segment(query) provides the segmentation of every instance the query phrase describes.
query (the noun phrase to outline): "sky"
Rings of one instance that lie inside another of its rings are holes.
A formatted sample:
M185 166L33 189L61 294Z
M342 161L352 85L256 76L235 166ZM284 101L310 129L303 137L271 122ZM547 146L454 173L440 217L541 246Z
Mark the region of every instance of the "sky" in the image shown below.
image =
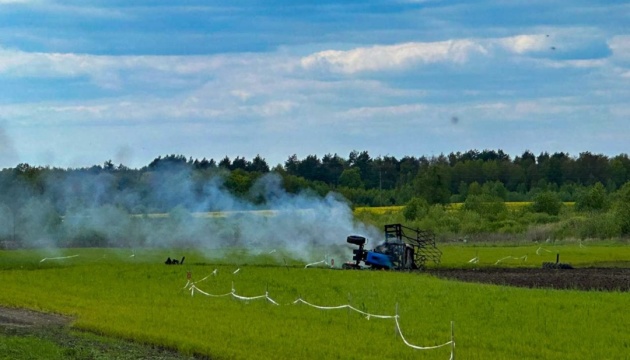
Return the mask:
M630 152L630 5L627 1L482 0L476 1L389 0L365 1L294 0L242 1L0 0L0 168L13 167L20 163L67 168L98 166L109 160L133 168L143 167L159 156L174 154L200 159L262 156L273 167L293 156L337 154L346 159L351 151L367 151L372 156L431 156L469 150L500 149L510 155L564 152L576 157L584 151L611 156Z

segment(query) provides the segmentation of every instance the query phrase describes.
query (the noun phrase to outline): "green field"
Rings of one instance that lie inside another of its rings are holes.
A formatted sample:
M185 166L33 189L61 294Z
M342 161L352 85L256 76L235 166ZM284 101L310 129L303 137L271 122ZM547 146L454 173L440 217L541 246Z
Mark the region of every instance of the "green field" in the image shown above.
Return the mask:
M236 251L206 254L198 251L126 249L65 249L54 253L20 250L0 252L0 305L22 307L73 316L75 328L175 349L187 354L203 354L219 359L329 359L374 359L397 358L448 359L451 350L449 346L432 350L416 350L406 346L396 333L394 320L370 318L349 310L321 310L293 302L299 298L321 306L351 305L371 314L395 315L397 307L402 334L414 345L427 346L442 344L451 339L451 320L455 325L456 358L464 359L624 359L630 351L628 335L630 294L619 292L591 292L525 289L442 280L425 274L381 271L345 271L304 267L303 261L285 259L279 254L255 256ZM540 266L541 261L552 261L559 251L563 261L579 266L627 262L630 258L630 247L622 244L589 244L541 245L515 247L452 245L443 247L443 266L493 266L500 258L515 257L501 261L500 266ZM279 306L265 300L241 301L230 296L214 298L185 290L188 271L197 283L198 288L210 294L227 294L234 288L236 294L243 296L269 295ZM185 266L166 266L162 263L167 256L178 258L186 254ZM479 264L468 263L474 256L479 258ZM41 260L74 255L70 258Z

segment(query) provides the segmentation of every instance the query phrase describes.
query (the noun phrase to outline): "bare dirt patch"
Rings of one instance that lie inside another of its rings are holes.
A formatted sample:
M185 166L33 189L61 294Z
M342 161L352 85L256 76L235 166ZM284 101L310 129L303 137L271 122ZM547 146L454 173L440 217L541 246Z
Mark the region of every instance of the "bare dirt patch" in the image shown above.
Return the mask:
M206 356L181 354L173 350L120 339L116 339L72 329L70 325L74 318L59 315L34 311L25 309L11 308L0 306L0 336L35 337L44 340L52 341L63 349L63 357L70 359L119 359L123 360L140 359L173 360L189 360L210 359ZM25 358L32 359L36 354L26 354Z
M54 327L52 326L61 327L70 324L72 320L72 318L59 315L39 312L23 309L0 307L0 327L9 328L22 328L45 327Z
M430 270L429 273L438 277L463 281L532 288L542 288L606 291L630 291L630 268L595 268L561 269L519 268L479 268L477 269L442 269Z

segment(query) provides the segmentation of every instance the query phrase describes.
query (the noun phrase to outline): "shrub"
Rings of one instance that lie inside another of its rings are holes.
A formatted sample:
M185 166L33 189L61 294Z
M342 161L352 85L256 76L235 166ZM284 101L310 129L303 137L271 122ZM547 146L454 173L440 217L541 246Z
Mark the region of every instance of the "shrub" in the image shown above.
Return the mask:
M607 196L606 190L602 183L598 182L594 186L583 192L576 198L575 208L580 211L600 211L608 209L609 205L608 194Z
M502 220L504 221L497 222L496 225L496 231L503 234L516 234L524 232L526 228L525 226L521 224L514 220Z
M407 204L404 208L403 211L404 218L409 221L414 221L412 220L420 219L427 215L429 209L429 205L427 201L423 198L417 197L413 197Z
M613 213L620 228L620 233L624 235L630 234L630 182L627 182L617 193L617 197L614 204L613 209Z
M476 212L483 217L491 221L502 220L506 218L508 213L506 204L501 198L484 194L485 195L471 195L466 198L463 209Z
M559 215L560 211L562 208L563 204L558 194L554 192L549 191L545 191L536 195L533 201L532 207L535 212L544 213L551 215Z
M474 211L466 210L462 210L460 213L460 220L461 218L460 226L460 230L462 234L477 234L482 233L486 231L485 226L486 222L480 214Z
M619 237L621 234L621 226L613 213L603 213L594 215L587 218L578 225L578 232L579 238L583 239L594 238L605 239Z
M525 238L531 241L542 242L550 240L555 239L555 228L554 224L545 224L543 225L537 225L529 227L526 233Z

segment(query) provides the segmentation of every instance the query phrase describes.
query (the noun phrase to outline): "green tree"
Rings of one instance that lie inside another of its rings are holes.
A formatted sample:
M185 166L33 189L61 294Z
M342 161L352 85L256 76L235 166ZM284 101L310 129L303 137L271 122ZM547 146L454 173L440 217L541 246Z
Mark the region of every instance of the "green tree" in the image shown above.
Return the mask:
M363 188L363 182L362 182L360 169L355 167L356 168L345 169L341 174L339 178L339 182L340 186L343 186L351 188Z
M444 165L440 165L438 166L431 166L425 171L419 172L415 180L415 188L416 194L426 199L429 204L445 204L449 202L451 194L449 189L450 181L450 175L448 167Z
M493 221L501 220L506 218L508 214L507 206L501 198L487 194L481 195L469 195L464 203L463 210L468 211L474 211L486 219Z
M575 206L577 210L582 211L600 211L605 210L609 207L609 203L608 196L606 190L604 186L601 182L597 182L597 183L580 194L577 199Z
M562 201L557 193L550 191L544 191L537 194L533 200L532 207L535 212L546 213L550 215L558 215L563 205Z
M423 198L419 197L414 197L407 203L403 210L403 215L407 221L412 221L417 219L421 219L423 217L428 213L429 209L429 205L427 201Z
M613 206L613 212L616 219L620 226L621 232L624 235L630 235L630 182L626 182L621 188L618 192Z

